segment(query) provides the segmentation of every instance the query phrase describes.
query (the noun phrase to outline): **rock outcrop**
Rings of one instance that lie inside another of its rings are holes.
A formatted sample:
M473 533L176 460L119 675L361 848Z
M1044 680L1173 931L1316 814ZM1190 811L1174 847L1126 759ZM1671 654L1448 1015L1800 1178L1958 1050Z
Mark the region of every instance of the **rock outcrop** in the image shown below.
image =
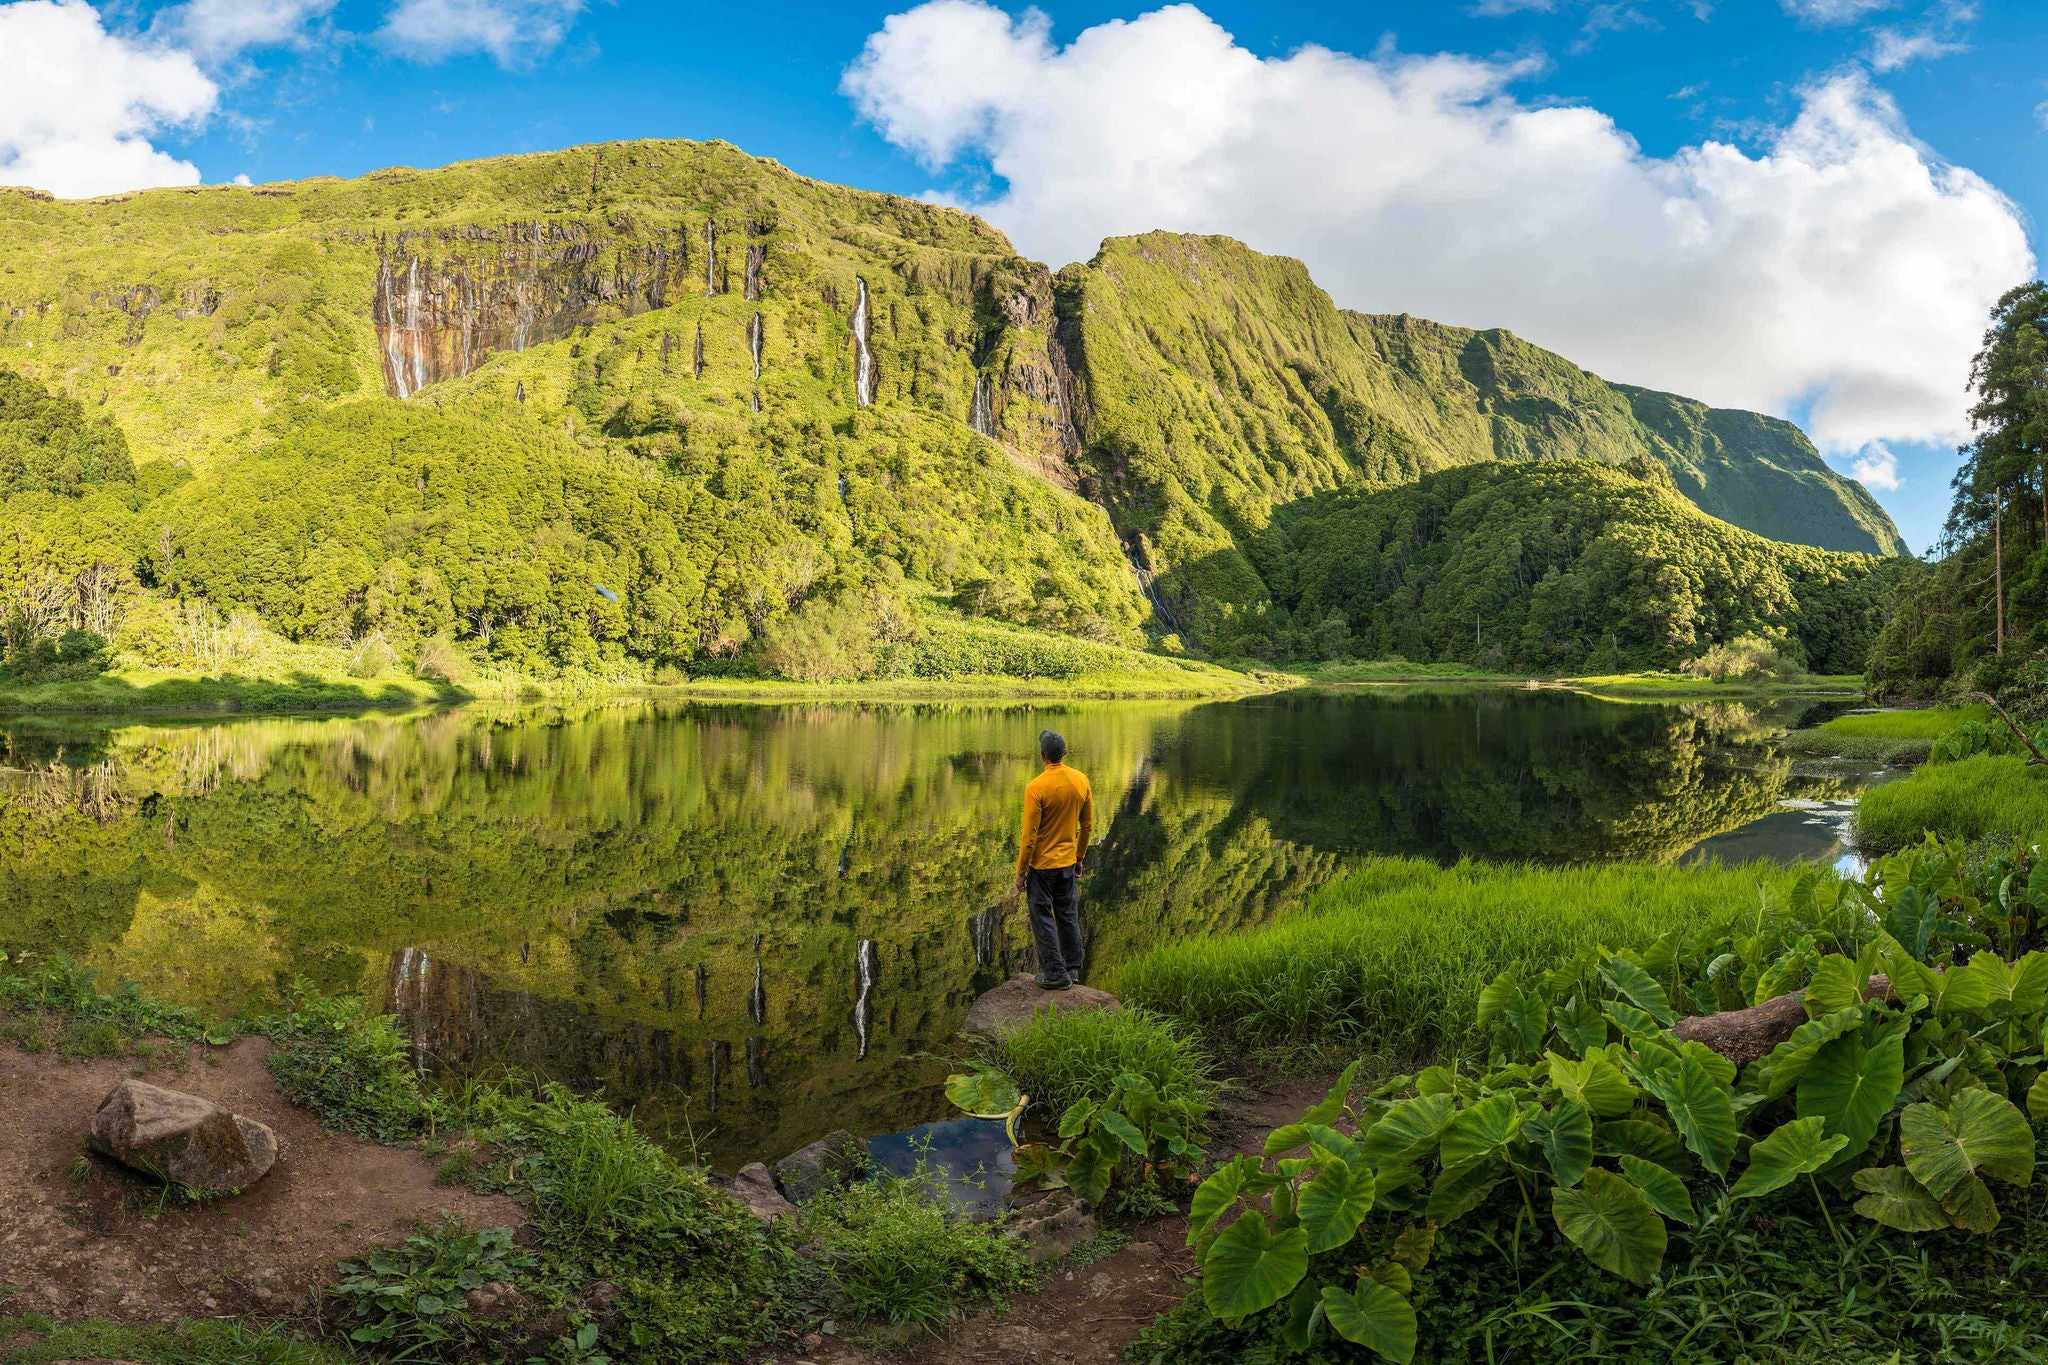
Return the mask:
M1055 1260L1096 1237L1098 1232L1096 1221L1071 1191L1055 1190L1018 1210L1010 1227L1025 1247L1032 1262L1047 1262Z
M1020 974L981 995L970 1009L962 1030L967 1035L993 1039L1010 1030L1027 1023L1043 1010L1051 1008L1072 1012L1094 1009L1116 1011L1122 1007L1115 996L1095 988L1075 984L1065 991L1049 991L1039 987L1031 974Z
M133 1169L183 1186L205 1198L247 1189L269 1171L277 1156L276 1136L266 1125L234 1114L204 1098L128 1079L115 1087L101 1103L92 1123L91 1148Z
M743 1167L734 1178L733 1192L758 1219L771 1224L796 1213L794 1207L777 1188L774 1175L765 1164L757 1162Z
M793 1204L800 1204L822 1193L844 1188L864 1174L867 1168L866 1145L845 1129L835 1131L781 1159L774 1167L773 1182L782 1197Z

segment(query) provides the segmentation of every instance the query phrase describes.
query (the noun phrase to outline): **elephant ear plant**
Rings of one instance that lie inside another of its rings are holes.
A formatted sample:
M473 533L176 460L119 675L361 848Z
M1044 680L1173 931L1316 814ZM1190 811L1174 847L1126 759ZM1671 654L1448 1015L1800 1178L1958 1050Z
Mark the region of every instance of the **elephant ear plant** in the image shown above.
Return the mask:
M1018 1124L1031 1102L1008 1076L990 1069L948 1077L946 1093L955 1106L974 1117L1003 1120L1014 1151L1016 1186L1036 1181L1046 1188L1068 1188L1088 1204L1099 1204L1113 1185L1133 1186L1192 1171L1204 1152L1198 1125L1203 1107L1192 1101L1162 1097L1151 1081L1129 1072L1116 1075L1102 1099L1081 1098L1070 1103L1060 1117L1056 1141L1018 1143Z
M1751 1201L1814 1200L1831 1230L1844 1208L1903 1233L1991 1230L2000 1217L1997 1188L2031 1183L2036 1140L2026 1112L2048 1118L2044 1049L2048 956L2033 951L2011 964L1990 950L1940 971L1926 956L1956 953L1934 900L1878 921L1814 894L1805 909L1811 923L1702 947L1669 940L1646 952L1595 950L1540 976L1503 975L1482 992L1478 1017L1493 1047L1483 1068L1432 1067L1357 1096L1350 1071L1322 1103L1268 1137L1262 1155L1224 1163L1194 1193L1191 1230L1209 1311L1230 1324L1270 1312L1283 1340L1304 1351L1326 1332L1402 1363L1417 1351L1416 1293L1437 1233L1485 1206L1509 1259L1534 1242L1561 1236L1601 1271L1644 1286L1660 1275L1672 1239L1736 1216ZM1744 1070L1702 1042L1679 1036L1673 998L1694 1002L1746 980L1752 993L1804 987L1807 1022ZM1888 930L1928 923L1917 953Z

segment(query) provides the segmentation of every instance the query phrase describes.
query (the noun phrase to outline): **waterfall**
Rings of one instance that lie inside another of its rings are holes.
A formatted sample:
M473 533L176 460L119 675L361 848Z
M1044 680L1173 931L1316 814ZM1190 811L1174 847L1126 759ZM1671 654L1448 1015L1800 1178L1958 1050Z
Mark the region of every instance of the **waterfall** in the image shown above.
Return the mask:
M716 242L717 232L715 220L707 218L704 231L706 251L705 290L707 297L714 296L719 292L717 280L717 255Z
M720 1083L731 1069L731 1047L729 1042L713 1040L710 1044L710 1082L709 1105L710 1112L715 1114L720 1110Z
M754 380L758 384L762 373L762 360L764 336L763 315L757 311L752 314L748 329L748 341L752 358Z
M969 425L973 431L993 439L997 435L992 409L992 386L986 374L977 376L971 407Z
M852 330L856 348L855 394L857 406L864 407L873 405L876 375L874 359L869 345L870 311L868 288L863 277L857 277L858 295L852 321Z
M696 966L694 983L700 1022L704 1017L707 1005L707 970L701 963Z
M970 934L977 967L990 970L996 966L999 950L1003 946L1002 931L1006 915L1006 908L1002 902L998 902L970 917Z
M394 395L402 399L412 396L431 380L427 353L424 293L420 278L420 261L415 257L409 260L402 296L387 260L380 262L379 293L382 297L382 323L385 336L385 357Z
M869 1035L873 1013L872 995L878 973L877 945L873 939L862 939L857 942L856 957L856 973L857 995L854 1010L854 1021L858 1042L857 1060L866 1058L869 1047Z
M1153 607L1156 617L1172 631L1186 636L1173 611L1168 606L1156 587L1156 574L1141 562L1135 550L1126 544L1127 561L1138 582L1141 590Z

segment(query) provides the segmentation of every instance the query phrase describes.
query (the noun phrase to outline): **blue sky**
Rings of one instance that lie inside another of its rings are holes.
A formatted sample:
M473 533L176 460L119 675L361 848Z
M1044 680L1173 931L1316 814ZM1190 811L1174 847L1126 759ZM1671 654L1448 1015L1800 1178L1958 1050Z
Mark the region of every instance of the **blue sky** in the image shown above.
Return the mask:
M937 193L986 212L1027 251L1060 264L1108 233L1157 226L1224 231L1306 259L1340 304L1511 328L1605 374L1808 419L1831 460L1863 473L1917 549L1933 540L1945 510L1968 353L1990 297L2032 271L2048 141L2048 17L2014 0L1472 0L1468 3L1269 4L1208 0L1195 10L1054 0L1039 18L963 0L923 6L762 2L729 9L615 0L194 0L182 5L19 0L0 4L0 61L43 78L0 98L0 180L33 180L76 194L145 183L340 174L638 136L721 137L813 176L909 194ZM89 133L64 142L89 83Z

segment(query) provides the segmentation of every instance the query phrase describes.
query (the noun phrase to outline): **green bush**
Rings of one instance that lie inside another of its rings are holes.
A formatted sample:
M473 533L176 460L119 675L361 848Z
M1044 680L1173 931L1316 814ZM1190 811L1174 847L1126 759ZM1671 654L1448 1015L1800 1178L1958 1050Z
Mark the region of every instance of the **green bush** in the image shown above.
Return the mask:
M1039 1012L1030 1022L1006 1032L982 1048L987 1064L1012 1078L1033 1101L1058 1114L1079 1101L1105 1102L1118 1076L1132 1074L1147 1080L1165 1103L1190 1103L1204 1113L1215 1099L1218 1088L1213 1063L1188 1025L1136 1006L1117 1011L1060 1009L1056 1004Z
M922 1167L911 1176L860 1183L806 1202L802 1211L803 1236L814 1249L827 1294L859 1323L911 1324L930 1330L976 1307L1003 1306L1007 1294L1029 1287L1036 1277L1023 1246L999 1226L962 1220L950 1214L943 1189Z
M260 1026L277 1046L265 1060L288 1100L316 1111L327 1124L375 1141L396 1141L443 1126L450 1116L444 1099L424 1086L407 1040L399 1033L392 1017L369 1015L357 998L321 998L300 994L287 1014L264 1020Z
M471 1231L454 1220L407 1238L400 1246L376 1250L340 1266L341 1280L331 1292L342 1302L350 1340L372 1347L378 1354L400 1358L446 1358L480 1352L503 1325L476 1321L468 1310L465 1295L495 1281L515 1287L530 1283L537 1259L513 1245L511 1229L499 1227Z

